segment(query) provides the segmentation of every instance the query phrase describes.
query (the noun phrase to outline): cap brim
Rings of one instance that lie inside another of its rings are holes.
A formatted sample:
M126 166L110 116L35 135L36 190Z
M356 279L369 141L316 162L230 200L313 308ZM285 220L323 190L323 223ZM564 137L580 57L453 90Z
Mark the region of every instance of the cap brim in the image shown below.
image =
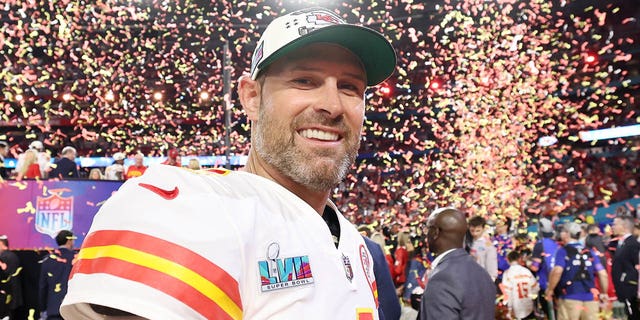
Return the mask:
M339 45L349 50L359 57L364 66L367 77L367 85L372 86L379 84L388 78L394 72L396 63L396 56L393 48L383 35L371 29L354 25L343 24L328 26L320 29L296 39L272 54L257 67L262 70L266 66L285 55L297 49L309 44L321 42L332 43Z

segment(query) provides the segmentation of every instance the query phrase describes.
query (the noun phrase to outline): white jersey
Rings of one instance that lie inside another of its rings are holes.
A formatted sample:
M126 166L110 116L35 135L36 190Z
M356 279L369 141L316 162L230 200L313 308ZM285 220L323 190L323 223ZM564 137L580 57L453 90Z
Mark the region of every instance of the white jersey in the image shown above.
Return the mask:
M113 163L113 164L105 168L105 180L125 180L125 169L123 165L117 163Z
M526 317L532 313L534 309L534 301L539 292L539 287L538 282L529 269L526 268L518 264L511 264L509 268L505 272L503 276L502 283L506 302L510 310L513 310L517 319L521 319Z
M470 254L489 274L494 281L497 278L498 274L497 249L487 237L483 236L478 239L473 241Z
M337 210L333 203L328 203L336 212L340 226L340 243L336 249L329 228L321 216L305 202L278 184L250 173L219 170L215 172L195 171L170 166L156 165L150 167L143 176L129 180L106 202L95 217L70 277L68 291L61 308L64 319L101 319L88 305L96 304L126 311L151 319L377 319L377 290L373 272L373 260L360 234Z

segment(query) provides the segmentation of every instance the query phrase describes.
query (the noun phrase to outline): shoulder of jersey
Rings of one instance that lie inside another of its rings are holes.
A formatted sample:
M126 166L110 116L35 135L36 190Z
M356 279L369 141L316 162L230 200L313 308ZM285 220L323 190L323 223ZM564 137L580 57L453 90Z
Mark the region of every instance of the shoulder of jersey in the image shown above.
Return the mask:
M173 166L161 165L151 165L142 176L132 179L128 181L129 187L152 189L161 193L165 191L170 192L177 189L175 197L178 197L193 194L214 192L220 195L228 195L232 196L245 195L268 194L268 192L275 192L283 188L277 184L269 180L250 173L238 171L232 171L222 168L217 168L198 170L193 170Z

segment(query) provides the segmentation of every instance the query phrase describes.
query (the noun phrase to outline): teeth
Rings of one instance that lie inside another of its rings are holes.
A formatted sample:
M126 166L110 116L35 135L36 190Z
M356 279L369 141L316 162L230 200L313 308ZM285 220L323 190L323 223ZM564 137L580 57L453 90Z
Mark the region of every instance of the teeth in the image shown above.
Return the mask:
M300 132L301 136L308 138L321 140L330 141L336 141L339 139L339 135L337 134L323 131L311 129L307 129Z

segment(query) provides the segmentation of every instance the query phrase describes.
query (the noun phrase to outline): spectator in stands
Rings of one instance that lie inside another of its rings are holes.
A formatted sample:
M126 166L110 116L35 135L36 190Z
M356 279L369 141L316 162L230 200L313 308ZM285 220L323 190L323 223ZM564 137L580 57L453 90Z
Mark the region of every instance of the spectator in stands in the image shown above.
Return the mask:
M414 302L416 298L418 299L422 296L424 284L422 280L426 271L426 267L427 263L423 255L417 250L415 250L408 263L406 281L403 287L403 292L401 298L405 306L412 308L417 312L420 308L419 304L415 304Z
M73 250L74 240L76 238L70 230L62 230L56 235L55 240L59 248L47 256L42 262L39 280L39 297L40 309L43 315L40 319L53 320L59 320L63 319L60 314L59 308L67 292L68 279L71 271L75 254Z
M497 279L498 270L497 263L497 251L493 244L485 233L486 221L482 216L475 216L469 219L469 231L471 235L472 241L470 252L471 256L486 270L494 281Z
M168 150L167 155L167 159L161 164L174 166L181 167L181 164L179 152L177 148L172 148Z
M638 272L637 268L639 261L640 245L635 237L632 236L634 225L633 217L624 215L614 218L613 225L613 231L618 237L617 248L613 257L611 273L618 301L622 302L625 306L625 311L629 320L635 320L640 319L640 311L638 308L638 291Z
M105 180L113 180L115 181L124 180L125 176L125 170L124 166L125 154L121 152L116 152L118 153L113 154L113 163L109 166L105 168Z
M414 247L411 241L409 232L403 230L398 233L397 241L398 245L395 251L394 256L394 265L392 271L395 287L400 289L406 281L407 273L407 266L411 256L414 250Z
M604 302L609 300L606 293L608 284L607 273L597 256L592 250L586 249L579 241L582 229L578 223L569 222L563 225L560 234L561 241L566 245L558 248L555 257L555 264L549 275L549 280L545 295L549 302L555 295L558 299L557 311L559 320L571 320L578 319L597 320L599 309L598 297ZM596 288L594 279L597 274L602 291L598 296Z
M534 303L540 289L537 281L529 269L524 267L522 258L519 251L513 250L506 255L511 266L504 273L501 286L505 298L505 302L508 308L512 319L535 319L534 310Z
M138 152L134 157L134 164L128 167L127 170L125 178L128 180L129 179L134 178L140 176L144 173L147 168L144 164L144 156L142 153Z
M590 249L594 251L597 255L604 266L607 266L607 259L605 254L607 250L606 246L601 234L599 226L594 223L588 225L587 230L587 235L585 239L585 247Z
M20 272L21 268L20 261L16 254L9 249L9 238L5 235L0 235L0 317L4 317L8 316L9 320L23 320L18 317L17 310L23 303L21 276Z
M8 144L4 141L0 141L0 181L1 181L10 177L10 170L6 167L5 160L8 155L9 149Z
M22 160L23 160L22 165L17 173L16 180L29 179L41 179L42 177L40 170L40 166L38 163L37 155L37 151L32 149L28 149L23 155Z
M48 176L51 169L50 165L51 155L45 151L43 143L41 141L35 140L30 143L27 150L31 150L35 151L36 155L37 162L39 166L39 170L42 178L46 179ZM26 152L19 155L15 170L18 172L22 171L25 159L24 158Z
M199 161L197 158L193 158L189 160L188 165L187 167L192 170L200 170L201 168Z
M552 221L547 218L540 218L538 226L538 237L539 239L534 246L532 256L531 270L536 274L542 292L546 292L548 281L548 276L554 265L554 258L559 245L554 239L554 229ZM538 297L539 302L548 319L553 314L555 314L553 306L553 300L547 301L544 294L540 294Z
M50 178L65 179L77 179L79 176L77 166L75 160L77 153L75 148L70 146L62 148L61 156L53 165L54 168L51 171L49 175Z
M370 227L366 225L361 225L357 228L361 235L365 237L370 238L372 232Z
M88 179L93 180L103 180L104 178L101 169L97 168L94 168L90 170L88 177Z
M502 277L502 273L509 268L509 264L506 258L508 252L514 249L513 242L509 233L509 231L511 224L511 219L503 216L498 216L496 223L495 231L495 235L493 238L493 244L496 248L498 256L498 269L497 284L501 281Z
M392 270L394 262L393 263L393 258L390 253L388 246L386 244L385 236L380 232L376 232L378 231L372 233L370 238L381 246L385 255L385 259L388 265L388 270Z

